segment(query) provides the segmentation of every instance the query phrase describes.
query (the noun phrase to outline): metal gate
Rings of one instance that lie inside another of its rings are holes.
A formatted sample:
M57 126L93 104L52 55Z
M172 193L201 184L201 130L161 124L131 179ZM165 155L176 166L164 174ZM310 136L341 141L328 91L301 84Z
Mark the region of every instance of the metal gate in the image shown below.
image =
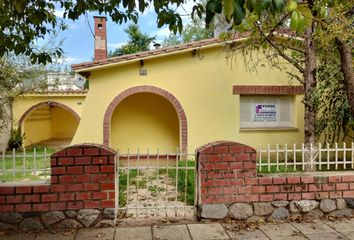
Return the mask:
M117 152L115 167L116 205L117 218L174 218L179 217L186 218L191 218L195 216L196 207L196 180L197 176L196 169L196 157L193 153L192 155L183 154L178 151L174 153L162 153L158 150L152 153L150 150L143 152L139 150L132 152L128 149L127 153Z

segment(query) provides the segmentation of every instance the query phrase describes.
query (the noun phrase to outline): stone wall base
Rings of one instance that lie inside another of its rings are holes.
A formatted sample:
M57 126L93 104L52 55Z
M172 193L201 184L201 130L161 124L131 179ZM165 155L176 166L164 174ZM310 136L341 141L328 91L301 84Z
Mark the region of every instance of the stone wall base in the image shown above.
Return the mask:
M106 227L114 225L114 208L105 208L104 210L90 209L75 210L61 211L53 211L42 213L38 212L20 213L0 213L0 229L7 231L19 231L23 232L38 231L44 229L70 229L77 228L100 227Z
M219 204L204 204L199 206L198 212L201 219L210 219L219 220L228 218L236 220L242 220L248 222L267 221L272 220L276 221L281 220L295 219L300 217L304 219L316 219L324 217L331 217L335 218L344 217L350 217L354 216L354 199L323 199L321 200L303 200L283 201L263 202L245 203Z

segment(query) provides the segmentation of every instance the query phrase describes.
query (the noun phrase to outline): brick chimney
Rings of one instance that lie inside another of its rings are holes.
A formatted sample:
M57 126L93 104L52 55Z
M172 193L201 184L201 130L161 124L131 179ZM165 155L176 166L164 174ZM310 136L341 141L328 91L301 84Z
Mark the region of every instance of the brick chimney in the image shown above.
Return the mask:
M94 56L94 60L102 60L107 58L107 48L106 21L106 17L100 16L94 16L94 29L95 37Z

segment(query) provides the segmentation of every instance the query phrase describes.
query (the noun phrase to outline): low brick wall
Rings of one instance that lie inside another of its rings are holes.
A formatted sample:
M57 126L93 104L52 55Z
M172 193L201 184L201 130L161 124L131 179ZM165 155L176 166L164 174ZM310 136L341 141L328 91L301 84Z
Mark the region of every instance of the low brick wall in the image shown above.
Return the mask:
M341 176L334 172L329 174L319 173L311 176L299 173L290 175L271 175L261 177L257 176L256 165L256 151L252 148L242 144L231 142L214 142L197 149L198 159L199 189L199 203L202 205L211 205L222 204L227 207L235 203L254 203L267 202L269 203L281 201L291 202L299 204L299 200L312 200L319 201L323 199L349 199L354 198L354 176L353 172L346 173ZM312 201L305 201L304 203L314 202ZM254 204L249 205L254 209Z
M257 176L256 167L256 151L248 146L232 142L215 142L197 149L198 159L198 197L200 217L205 218L218 219L229 218L251 221L263 218L284 219L297 216L320 217L327 215L336 217L353 216L354 200L354 172L338 173L329 173L301 174ZM111 225L114 217L115 196L114 177L114 165L115 151L103 146L88 144L82 144L69 147L56 153L51 156L51 178L50 183L46 184L18 186L0 186L0 229L17 230L36 230L49 226L53 228L73 228Z
M0 213L9 213L13 212L20 213L32 213L56 211L67 211L85 209L95 209L103 211L106 208L114 208L115 202L114 179L114 165L115 151L103 146L90 144L83 144L69 147L56 153L51 156L51 179L49 184L14 186L0 186Z

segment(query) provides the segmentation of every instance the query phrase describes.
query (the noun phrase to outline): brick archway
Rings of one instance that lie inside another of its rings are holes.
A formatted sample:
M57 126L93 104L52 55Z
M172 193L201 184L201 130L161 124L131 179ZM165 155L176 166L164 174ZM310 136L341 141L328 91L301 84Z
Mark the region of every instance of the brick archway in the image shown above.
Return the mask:
M107 108L104 116L103 127L103 145L107 146L109 145L111 128L110 130L111 123L111 119L114 111L119 104L126 98L134 94L139 93L151 93L156 94L168 100L172 105L176 111L179 119L180 142L180 146L183 153L187 153L187 121L185 113L180 103L175 96L163 89L157 87L145 85L143 86L138 86L127 89L122 92L115 97L111 102Z
M22 124L24 120L32 111L45 105L54 106L62 108L69 112L73 115L76 120L80 121L80 117L74 110L67 106L61 103L53 101L48 101L44 102L41 102L32 106L24 112L24 113L21 117L18 122L18 128L21 128Z

